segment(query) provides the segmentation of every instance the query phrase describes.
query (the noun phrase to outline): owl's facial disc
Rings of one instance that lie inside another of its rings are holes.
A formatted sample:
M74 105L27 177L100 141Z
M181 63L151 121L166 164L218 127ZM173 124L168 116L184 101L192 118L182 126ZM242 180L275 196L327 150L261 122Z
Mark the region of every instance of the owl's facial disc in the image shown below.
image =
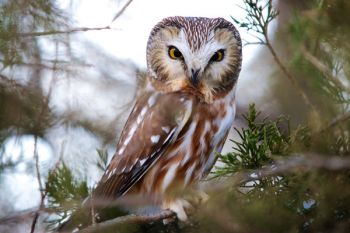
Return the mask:
M163 60L167 61L168 72L176 71L175 73L171 73L171 77L178 79L180 79L196 88L203 86L214 88L220 83L214 81L221 81L220 73L227 68L227 61L226 55L227 45L216 38L216 33L211 31L206 41L197 49L192 49L188 37L183 29L178 29L178 33L173 34L169 37L164 36L165 49L163 53L169 55Z
M194 91L200 95L210 98L215 95L229 92L233 87L239 74L241 63L241 43L239 35L237 31L232 24L225 20L220 18L213 19L205 18L170 17L165 19L155 26L151 33L147 48L147 60L149 75L159 90L170 92L177 91Z

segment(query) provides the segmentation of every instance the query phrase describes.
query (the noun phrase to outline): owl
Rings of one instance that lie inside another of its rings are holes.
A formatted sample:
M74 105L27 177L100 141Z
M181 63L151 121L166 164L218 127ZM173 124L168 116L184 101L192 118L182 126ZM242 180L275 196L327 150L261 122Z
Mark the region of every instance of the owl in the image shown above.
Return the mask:
M221 151L235 117L235 93L237 80L240 72L242 56L240 36L235 27L229 22L222 18L184 17L169 17L156 24L150 34L147 46L147 85L138 97L125 125L117 145L117 150L92 195L96 198L114 200L119 197L134 194L150 197L163 208L175 211L179 219L185 220L187 216L179 197L173 194L173 190L183 189L192 185L206 177L216 161L216 154Z

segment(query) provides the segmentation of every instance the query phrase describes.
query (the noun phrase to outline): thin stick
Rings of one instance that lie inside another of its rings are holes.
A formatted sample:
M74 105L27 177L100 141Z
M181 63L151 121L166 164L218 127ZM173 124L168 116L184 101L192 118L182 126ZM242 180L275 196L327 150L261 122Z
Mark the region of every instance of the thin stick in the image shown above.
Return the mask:
M112 23L124 13L124 12L131 3L133 0L128 0L124 6L120 9L114 17L111 22Z
M43 186L41 180L41 175L39 165L39 157L37 149L37 142L38 138L37 134L35 134L34 139L34 154L36 170L37 180L38 180L39 188L41 196L39 208L36 212L33 219L30 233L34 233L36 225L37 222L40 214L40 210L44 208L44 201L47 195L47 190L43 188ZM36 123L36 126L40 126L41 122L46 110L49 108L49 100L52 93L53 86L56 81L55 68L57 64L58 63L54 63L53 66L54 67L53 72L53 76L50 82L49 89L49 90L43 102L39 116ZM58 51L57 42L56 45L56 58L58 55Z
M266 42L266 46L267 46L275 61L282 71L290 81L295 88L297 89L299 96L303 99L305 103L312 111L317 112L315 108L311 103L309 99L299 84L296 79L288 70L282 62L275 51L269 39L267 29L265 32L264 30L264 35Z
M246 182L259 180L263 178L280 175L292 172L298 170L306 171L313 169L324 169L332 171L345 170L350 168L350 158L348 157L330 156L332 155L324 156L313 154L295 154L290 156L286 159L278 161L275 164L258 169L253 170L249 171L239 172L235 173L232 177L229 177L228 182L216 182L212 184L204 191L213 192L217 192L224 189L234 186L239 185Z
M40 210L43 206L43 204L46 194L46 193L43 189L42 183L41 182L41 178L39 165L39 161L37 149L37 135L35 135L34 138L34 155L36 171L37 179L41 196L40 205ZM36 211L31 225L31 229L30 233L34 233L34 232L38 218L39 218L39 211Z
M345 113L341 115L340 115L335 118L329 123L324 127L318 131L314 133L321 133L326 131L331 128L335 127L337 125L350 119L350 111Z
M18 33L17 36L26 37L45 36L49 35L64 34L68 34L77 32L81 32L99 30L104 30L111 29L111 27L110 26L106 26L104 27L99 27L89 28L87 27L75 28L64 31L59 30L55 30L42 32L32 32L22 33Z
M308 61L316 68L320 71L329 79L336 85L343 90L348 91L346 92L350 93L350 88L343 85L339 79L332 74L332 73L325 64L324 64L316 57L311 54L305 47L306 46L301 46L300 50L304 56L304 58Z
M129 215L105 221L83 229L77 232L81 233L102 232L107 229L112 227L116 227L125 224L147 223L159 221L164 219L171 218L175 216L175 213L169 210L163 210L165 211L161 211L159 214L149 215ZM119 230L115 229L115 233L119 232L117 231Z

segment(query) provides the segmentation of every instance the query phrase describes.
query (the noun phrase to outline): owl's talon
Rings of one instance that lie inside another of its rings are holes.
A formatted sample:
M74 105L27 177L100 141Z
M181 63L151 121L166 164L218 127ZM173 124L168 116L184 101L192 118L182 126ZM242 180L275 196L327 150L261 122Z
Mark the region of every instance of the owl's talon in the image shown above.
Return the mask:
M183 199L176 199L175 201L167 202L163 204L163 209L168 209L176 213L178 219L182 221L187 221L188 219L187 213L185 212L190 212L194 209L192 205L187 201Z

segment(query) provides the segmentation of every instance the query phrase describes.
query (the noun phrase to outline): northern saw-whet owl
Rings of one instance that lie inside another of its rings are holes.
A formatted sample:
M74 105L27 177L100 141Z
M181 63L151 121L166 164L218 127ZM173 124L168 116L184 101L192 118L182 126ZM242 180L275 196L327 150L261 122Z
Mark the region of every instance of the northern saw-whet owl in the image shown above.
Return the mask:
M237 80L240 72L242 56L240 36L235 27L229 22L222 18L182 17L170 17L162 20L151 31L147 46L147 61L148 71L146 88L138 97L125 125L117 146L117 150L99 183L93 193L94 198L102 198L113 200L122 196L134 194L150 197L163 208L174 210L180 219L186 219L186 214L181 206L178 197L172 195L172 190L185 188L206 177L216 161L216 154L221 151L235 117L235 93Z

